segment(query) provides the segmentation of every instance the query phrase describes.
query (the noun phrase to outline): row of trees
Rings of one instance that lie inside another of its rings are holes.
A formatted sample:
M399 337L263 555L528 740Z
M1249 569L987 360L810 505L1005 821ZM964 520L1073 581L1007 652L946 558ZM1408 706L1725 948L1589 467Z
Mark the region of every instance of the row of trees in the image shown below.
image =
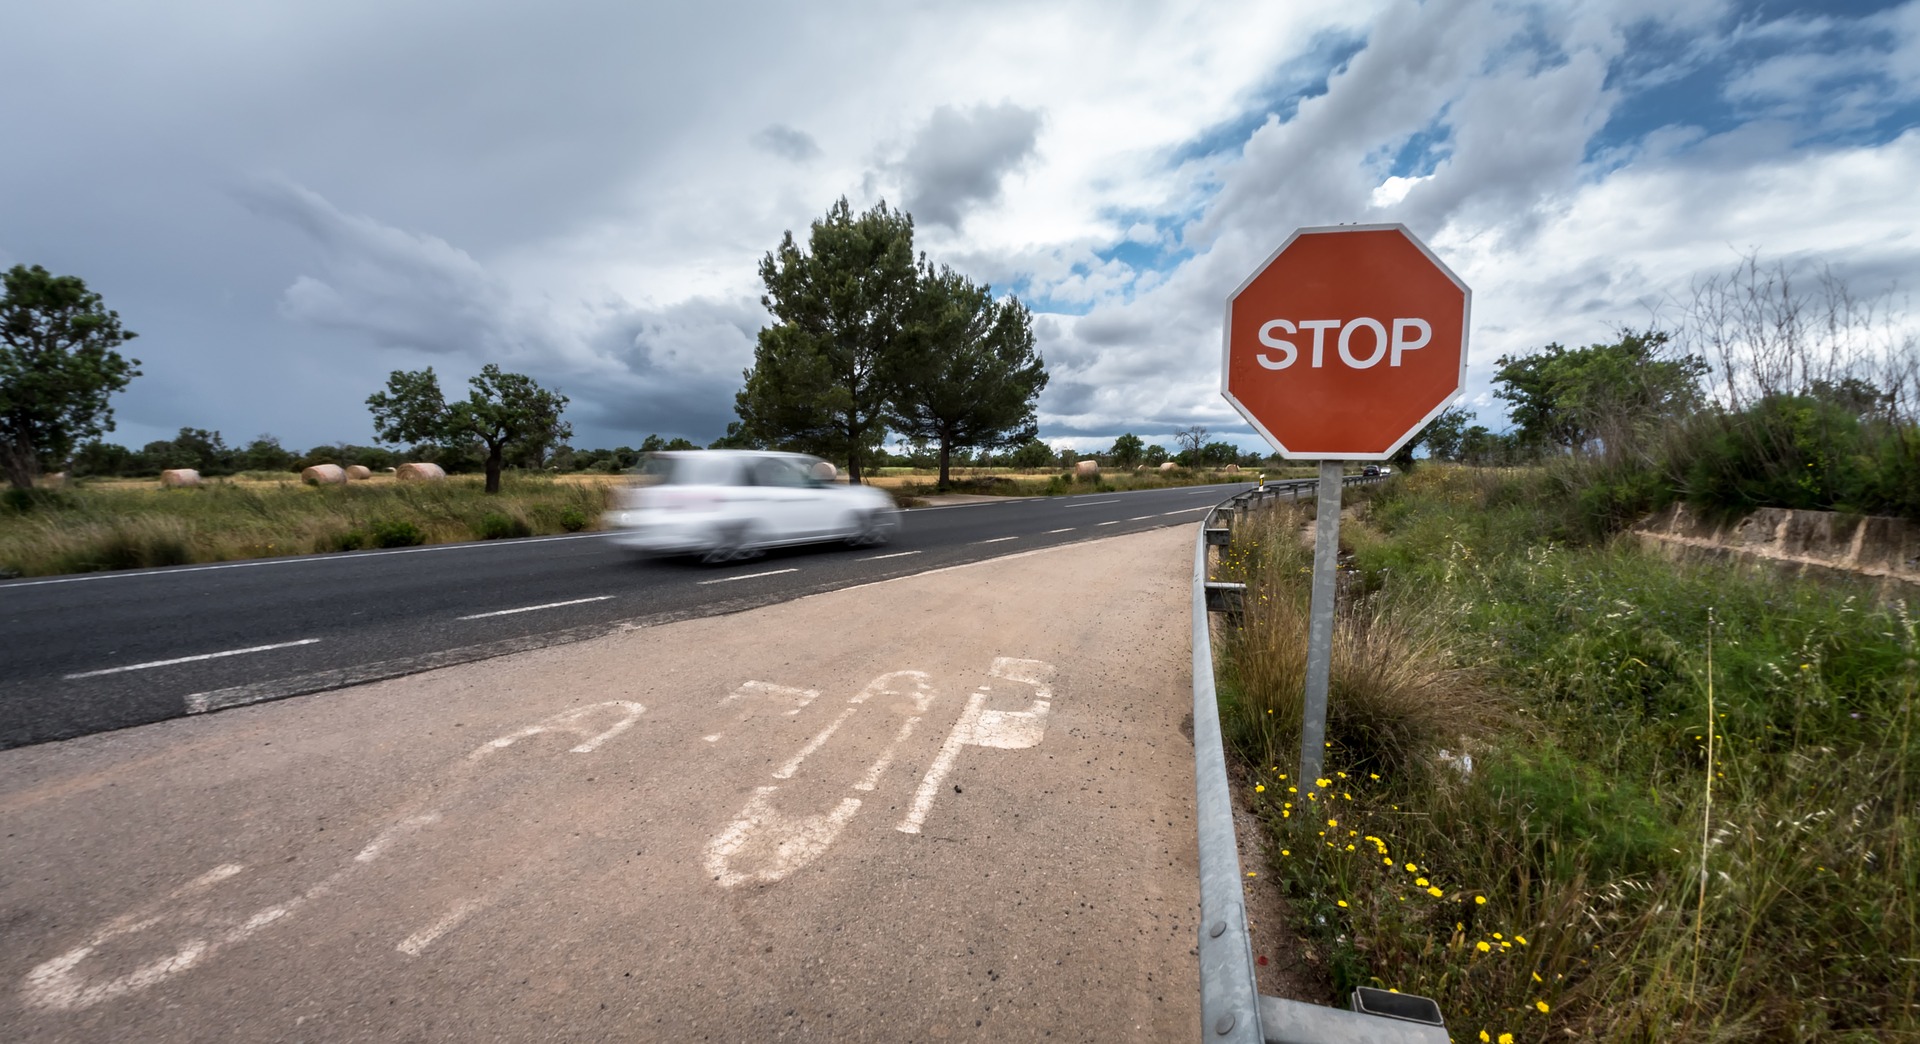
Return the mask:
M996 301L990 288L914 253L912 217L883 203L857 216L843 197L812 227L804 250L789 230L760 264L764 305L776 321L759 331L753 363L736 398L737 423L721 444L771 446L805 451L846 464L849 481L860 482L889 433L938 447L939 482L945 486L955 451L1014 447L1034 439L1036 398L1049 379L1035 346L1030 311L1014 297Z

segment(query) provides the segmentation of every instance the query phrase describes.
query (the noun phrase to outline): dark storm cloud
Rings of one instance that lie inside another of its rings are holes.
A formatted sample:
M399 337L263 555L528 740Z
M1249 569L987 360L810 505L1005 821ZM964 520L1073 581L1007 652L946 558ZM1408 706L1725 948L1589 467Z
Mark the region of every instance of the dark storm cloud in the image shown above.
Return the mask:
M783 124L775 124L762 129L752 137L751 142L756 148L796 162L803 162L817 158L823 153L811 135Z
M957 229L966 211L999 198L1003 179L1033 155L1041 120L1040 112L1005 103L997 106L977 106L964 112L945 105L935 110L898 166L906 181L906 208L919 221Z
M346 214L309 189L281 181L260 181L244 187L237 195L258 214L287 224L302 232L316 249L320 275L301 274L281 295L281 313L301 323L361 333L378 345L437 353L485 352L508 343L507 290L470 255L440 239L391 227L367 216Z

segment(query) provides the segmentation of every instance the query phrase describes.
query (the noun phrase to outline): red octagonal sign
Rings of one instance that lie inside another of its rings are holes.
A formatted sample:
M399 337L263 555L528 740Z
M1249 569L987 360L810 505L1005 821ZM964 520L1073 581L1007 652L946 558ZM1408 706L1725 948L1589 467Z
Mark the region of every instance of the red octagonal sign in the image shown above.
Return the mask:
M1286 458L1384 460L1448 406L1464 385L1470 294L1468 287L1401 224L1301 228L1227 300L1222 393Z

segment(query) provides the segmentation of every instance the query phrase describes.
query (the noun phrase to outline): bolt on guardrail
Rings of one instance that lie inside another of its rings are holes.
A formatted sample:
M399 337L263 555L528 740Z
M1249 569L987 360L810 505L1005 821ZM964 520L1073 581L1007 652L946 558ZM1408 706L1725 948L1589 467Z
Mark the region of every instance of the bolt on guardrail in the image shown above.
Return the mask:
M1216 610L1236 618L1244 585L1210 581L1208 548L1229 543L1234 518L1271 500L1296 499L1319 483L1308 480L1257 486L1222 501L1203 519L1196 541L1192 585L1192 648L1197 821L1201 911L1198 945L1203 1041L1216 1044L1445 1044L1449 1039L1437 1004L1426 998L1365 988L1354 991L1351 1011L1260 995L1258 991L1227 777L1212 659L1209 613ZM1340 484L1349 485L1379 481L1374 477L1348 476Z

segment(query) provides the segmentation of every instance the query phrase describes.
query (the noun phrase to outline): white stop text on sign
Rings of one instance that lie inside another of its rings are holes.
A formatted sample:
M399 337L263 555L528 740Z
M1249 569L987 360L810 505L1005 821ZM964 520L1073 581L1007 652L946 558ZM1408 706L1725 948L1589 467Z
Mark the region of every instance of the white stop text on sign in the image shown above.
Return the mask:
M1301 347L1280 334L1302 336L1311 333L1310 366L1317 369L1324 365L1329 331L1339 331L1334 336L1336 354L1341 362L1352 369L1369 369L1385 359L1390 367L1401 367L1404 353L1425 347L1431 341L1432 325L1421 318L1393 318L1387 322L1364 316L1345 321L1337 319L1317 319L1295 322L1285 319L1271 319L1260 327L1258 338L1261 344L1279 355L1276 359L1265 350L1257 354L1255 359L1264 369L1284 371L1300 359Z

